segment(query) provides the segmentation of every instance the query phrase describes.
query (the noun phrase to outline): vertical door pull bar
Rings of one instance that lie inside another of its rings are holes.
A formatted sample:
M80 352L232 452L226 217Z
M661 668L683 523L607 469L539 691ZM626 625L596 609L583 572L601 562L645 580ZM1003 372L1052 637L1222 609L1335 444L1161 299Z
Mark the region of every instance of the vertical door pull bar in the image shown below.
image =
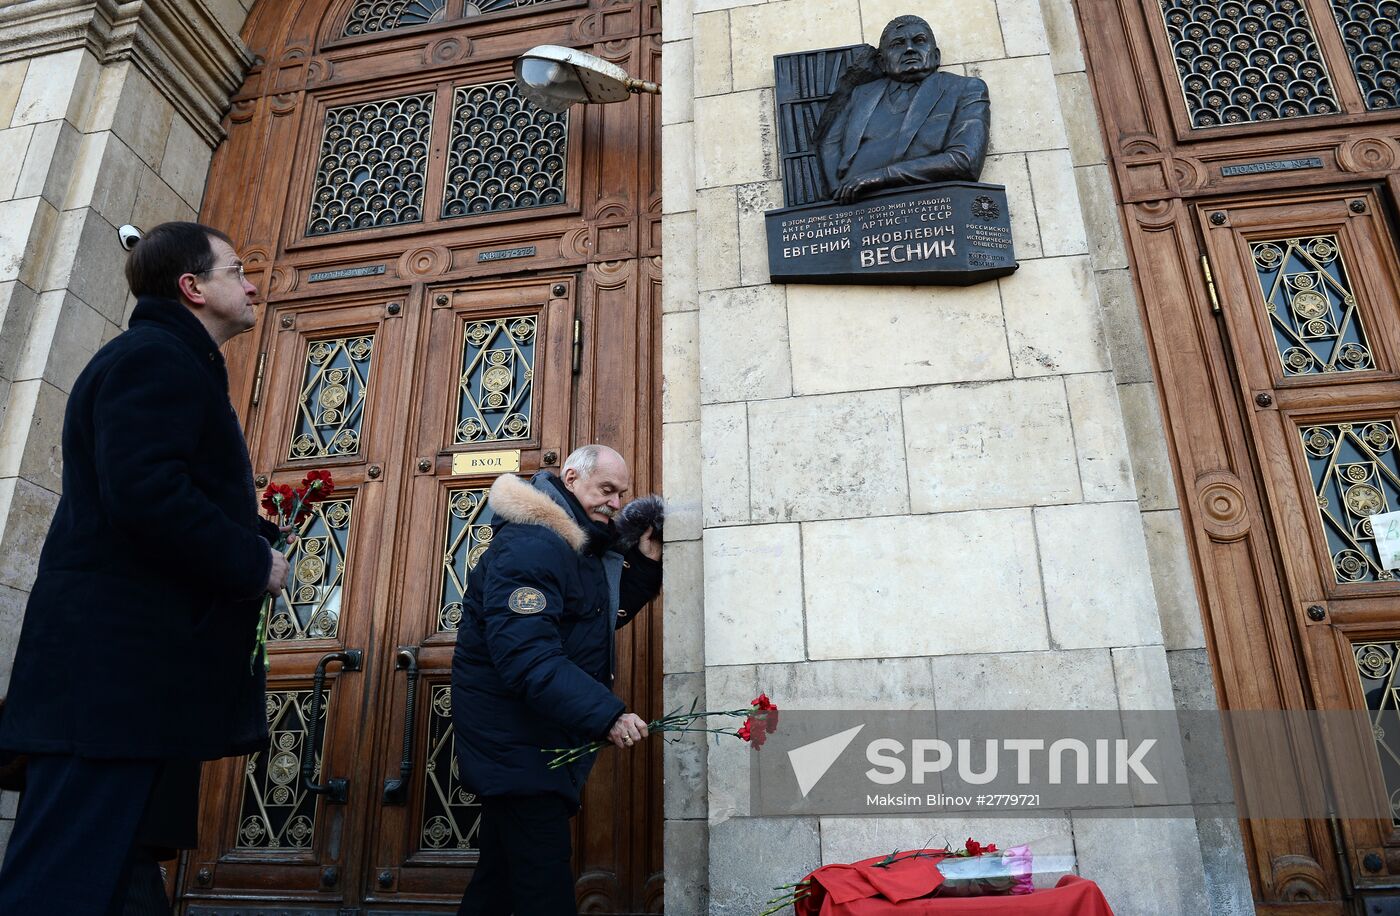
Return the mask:
M383 804L400 805L406 804L413 767L414 731L416 712L417 686L419 675L417 657L418 647L401 647L397 655L395 669L407 671L407 696L403 733L402 754L398 779L384 779Z
M314 782L315 750L321 743L321 723L322 699L327 665L332 662L341 662L341 672L360 671L364 652L356 648L344 651L326 654L318 661L313 678L311 720L309 725L307 751L303 756L301 771L303 787L313 794L325 796L328 803L345 804L348 798L349 779L344 778L329 778L323 785Z

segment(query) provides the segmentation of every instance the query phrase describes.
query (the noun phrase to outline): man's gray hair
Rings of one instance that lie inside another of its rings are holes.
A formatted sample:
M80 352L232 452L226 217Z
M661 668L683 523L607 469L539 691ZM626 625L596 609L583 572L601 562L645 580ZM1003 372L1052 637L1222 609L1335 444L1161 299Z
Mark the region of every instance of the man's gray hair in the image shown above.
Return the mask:
M883 50L892 32L897 28L912 25L919 25L932 37L935 48L937 46L936 37L926 20L916 15L901 15L888 22L881 34L878 46Z
M561 474L571 469L575 470L581 479L589 477L597 467L599 457L608 452L617 455L614 449L599 444L590 444L579 447L567 457L561 470Z

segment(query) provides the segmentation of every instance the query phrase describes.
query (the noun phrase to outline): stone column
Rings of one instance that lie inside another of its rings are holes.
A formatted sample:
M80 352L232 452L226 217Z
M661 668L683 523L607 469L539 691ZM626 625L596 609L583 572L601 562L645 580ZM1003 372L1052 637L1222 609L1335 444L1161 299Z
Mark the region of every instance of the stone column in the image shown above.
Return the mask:
M122 274L125 258L115 228L127 222L146 228L171 219L193 220L199 210L212 151L223 135L220 120L252 57L237 36L252 0L168 0L148 2L33 0L0 8L0 696L4 693L40 550L61 490L61 429L68 391L93 352L123 329L132 304ZM0 801L0 841L8 834L16 798L9 792Z

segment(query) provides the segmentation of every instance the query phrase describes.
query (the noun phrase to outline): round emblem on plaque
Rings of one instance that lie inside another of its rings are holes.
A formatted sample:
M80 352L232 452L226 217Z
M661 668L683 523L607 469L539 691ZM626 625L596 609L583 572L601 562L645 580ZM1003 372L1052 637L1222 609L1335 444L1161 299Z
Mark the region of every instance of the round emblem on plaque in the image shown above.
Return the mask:
M991 221L999 218L1001 212L995 201L989 196L979 196L972 201L971 210L973 218L985 221Z

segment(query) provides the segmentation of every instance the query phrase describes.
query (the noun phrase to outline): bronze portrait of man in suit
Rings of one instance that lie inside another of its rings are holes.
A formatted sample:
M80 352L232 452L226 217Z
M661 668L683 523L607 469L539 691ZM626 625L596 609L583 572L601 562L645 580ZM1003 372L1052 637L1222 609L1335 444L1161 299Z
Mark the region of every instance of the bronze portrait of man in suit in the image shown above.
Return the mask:
M939 181L978 181L988 145L990 109L987 85L980 79L939 72L940 54L930 26L918 16L901 16L889 22L882 33L877 58L881 75L854 86L844 100L839 93L831 99L832 112L825 113L817 135L823 172L836 203L851 203L874 192L890 188Z

